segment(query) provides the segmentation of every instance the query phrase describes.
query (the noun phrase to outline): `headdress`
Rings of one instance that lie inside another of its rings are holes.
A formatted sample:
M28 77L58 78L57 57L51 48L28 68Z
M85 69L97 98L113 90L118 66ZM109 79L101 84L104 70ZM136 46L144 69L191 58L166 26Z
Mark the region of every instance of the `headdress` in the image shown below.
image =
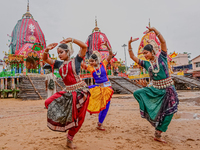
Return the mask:
M89 58L89 59L93 59L97 61L97 63L100 63L101 61L101 54L97 51L93 51L93 52Z
M64 50L69 52L69 56L71 56L74 52L74 50L72 46L72 42L65 44L60 44L58 47Z
M68 43L67 42L69 53L70 57L74 52L74 48L73 50L72 42Z
M159 51L160 47L158 45L155 40L151 39L151 40L145 38L147 42L148 43L153 46L153 50L155 54L156 55ZM145 48L144 46L143 51Z

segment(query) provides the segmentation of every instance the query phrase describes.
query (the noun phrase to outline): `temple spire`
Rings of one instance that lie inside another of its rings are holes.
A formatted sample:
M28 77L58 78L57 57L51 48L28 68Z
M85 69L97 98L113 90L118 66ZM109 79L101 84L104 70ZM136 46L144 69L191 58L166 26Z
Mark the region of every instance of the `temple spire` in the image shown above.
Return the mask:
M95 15L95 27L97 27L97 17Z
M33 20L33 16L30 14L29 9L29 0L27 0L27 11L22 17L22 18L26 17L24 18L32 18Z
M28 0L27 7L27 12L29 12L29 0Z
M95 15L95 26L94 30L97 31L99 31L99 28L97 26L97 17Z
M151 27L150 22L150 17L149 20L149 27Z

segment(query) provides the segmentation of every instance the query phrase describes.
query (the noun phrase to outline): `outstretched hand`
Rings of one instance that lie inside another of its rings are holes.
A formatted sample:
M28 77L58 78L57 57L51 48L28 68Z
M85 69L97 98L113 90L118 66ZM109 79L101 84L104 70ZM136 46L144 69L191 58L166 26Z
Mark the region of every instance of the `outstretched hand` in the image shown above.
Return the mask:
M152 31L156 32L154 31L158 30L154 27L145 27L149 30L147 30L142 34L146 34Z
M71 42L72 42L72 38L67 38L63 40L59 43L65 44Z
M132 39L132 37L131 37L128 43L130 44L135 41L139 40L139 38L136 38Z
M108 41L106 41L100 45L104 45L109 49L111 49L108 43Z
M51 50L57 46L59 44L57 43L53 43L49 44L46 48L46 49Z

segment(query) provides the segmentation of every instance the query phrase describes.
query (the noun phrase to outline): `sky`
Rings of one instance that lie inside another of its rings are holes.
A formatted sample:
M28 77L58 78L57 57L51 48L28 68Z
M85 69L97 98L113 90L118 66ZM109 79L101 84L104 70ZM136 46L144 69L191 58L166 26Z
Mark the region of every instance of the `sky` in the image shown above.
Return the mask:
M132 43L133 51L137 55L139 44L150 18L152 26L156 27L164 37L167 43L168 53L175 51L179 53L187 52L191 53L191 59L199 55L200 55L199 41L200 39L200 8L199 10L200 0L30 0L30 12L39 24L44 34L47 41L47 45L54 42L60 42L63 38L71 37L86 42L87 38L92 32L95 26L95 16L97 16L98 26L103 33L105 33L111 44L113 51L118 53L116 57L124 60L125 59L123 44L127 44L131 36L134 38L139 36L140 40ZM0 60L4 57L3 51L8 51L9 49L7 45L10 38L6 34L11 35L12 31L18 20L22 19L22 14L26 13L27 5L27 0L0 0ZM127 64L129 65L134 62L128 57L128 48L126 47ZM78 53L79 47L74 44L75 51L74 56ZM56 49L49 53L57 55Z

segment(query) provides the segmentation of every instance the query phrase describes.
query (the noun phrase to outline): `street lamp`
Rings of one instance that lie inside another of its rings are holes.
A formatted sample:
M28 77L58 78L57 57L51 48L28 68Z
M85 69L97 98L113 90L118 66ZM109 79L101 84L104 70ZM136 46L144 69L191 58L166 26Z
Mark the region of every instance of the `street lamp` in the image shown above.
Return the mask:
M127 73L127 64L126 55L126 51L125 47L128 45L125 44L121 46L124 47L125 60L125 67Z

